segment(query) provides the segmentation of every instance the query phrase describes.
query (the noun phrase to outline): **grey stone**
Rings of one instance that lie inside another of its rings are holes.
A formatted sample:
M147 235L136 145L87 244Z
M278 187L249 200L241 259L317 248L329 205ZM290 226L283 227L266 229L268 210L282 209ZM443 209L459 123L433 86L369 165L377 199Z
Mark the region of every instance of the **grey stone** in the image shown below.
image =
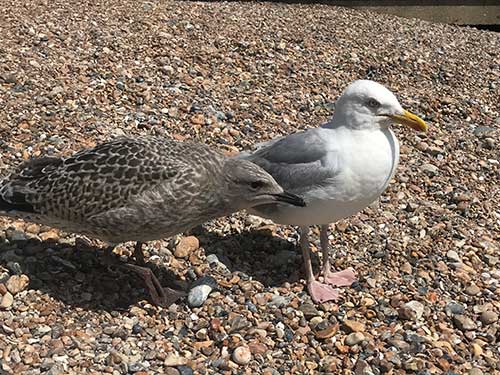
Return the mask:
M9 240L14 241L26 241L28 238L24 232L22 231L16 230L12 230L14 231L7 231L8 237Z
M489 325L498 321L498 315L496 312L487 310L489 311L483 311L480 317L481 322L485 325Z
M481 293L481 289L476 285L474 284L470 284L472 285L467 286L465 290L465 293L471 296L475 296L480 294Z
M21 265L18 262L14 261L9 261L11 262L7 262L7 267L10 271L12 273L16 275L21 275L23 272Z
M182 365L184 366L177 366L177 370L179 371L180 375L193 375L194 373L192 369L188 366Z
M454 323L456 327L463 331L476 330L477 326L473 320L468 317L464 315L455 315L453 319Z
M14 84L17 82L17 78L16 78L15 74L11 73L5 73L0 76L0 77L5 83L10 84Z
M290 298L278 295L274 295L267 303L268 306L273 306L279 308L280 308L287 305L290 302Z
M309 303L305 303L301 305L300 304L299 310L303 313L306 318L312 318L312 317L320 315L319 311L316 308L313 304Z
M414 320L417 320L421 318L423 314L424 310L424 305L421 303L417 301L411 301L407 303L406 302L405 307L411 310L414 314Z
M345 338L345 344L349 346L353 346L358 344L362 342L365 338L364 334L361 332L354 332L350 334Z
M465 310L465 308L462 304L452 301L453 302L449 302L445 307L445 311L448 316L460 314L463 314Z
M213 277L209 276L205 276L197 281L194 286L189 292L187 300L190 307L197 307L202 306L215 286L217 285L217 281Z
M423 165L422 164L421 168L424 173L431 177L435 176L438 174L439 170L440 169L436 166L432 164L427 163Z
M241 330L250 326L250 324L246 318L240 315L237 315L229 321L230 329L229 327L228 333L233 333Z
M358 361L356 363L354 371L354 375L372 375L374 374L373 371L370 366L366 361L362 359L358 359Z
M0 272L0 283L4 283L10 278L10 274L7 272Z
M44 374L49 375L60 375L64 373L65 373L65 371L62 365L58 364L56 364L49 368L51 369Z
M492 133L498 130L499 129L491 127L485 126L479 126L475 128L473 132L475 136L484 136L484 135Z
M461 262L461 260L457 252L453 250L449 250L446 254L447 259L454 262Z
M229 273L230 271L228 267L222 262L221 262L216 254L209 254L206 258L207 263L208 263L211 267L220 269L221 270L225 273Z

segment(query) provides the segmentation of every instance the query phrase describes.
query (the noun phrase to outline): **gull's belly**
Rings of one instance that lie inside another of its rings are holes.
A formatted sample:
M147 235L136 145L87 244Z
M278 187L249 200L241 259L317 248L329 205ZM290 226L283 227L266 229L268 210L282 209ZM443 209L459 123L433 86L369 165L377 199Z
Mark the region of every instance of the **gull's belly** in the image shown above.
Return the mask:
M363 209L376 200L387 187L395 171L399 158L399 147L396 139L389 129L387 133L379 132L378 137L370 137L370 143L358 142L350 147L350 153L345 153L339 161L340 173L334 178L323 185L311 189L302 195L306 203L306 207L296 207L288 205L279 205L276 209L257 213L267 217L278 223L296 225L311 225L332 223L355 214Z
M332 199L326 200L314 200L307 202L307 206L303 208L292 208L288 207L280 209L274 212L270 217L273 221L277 223L303 226L308 225L325 224L332 223L355 214L369 205L374 200L367 200L345 201Z
M285 224L302 225L329 224L353 215L362 210L377 199L385 189L391 177L390 171L387 172L370 179L357 176L351 176L339 184L329 186L312 190L305 194L306 207L285 206L281 205L272 218L276 222Z

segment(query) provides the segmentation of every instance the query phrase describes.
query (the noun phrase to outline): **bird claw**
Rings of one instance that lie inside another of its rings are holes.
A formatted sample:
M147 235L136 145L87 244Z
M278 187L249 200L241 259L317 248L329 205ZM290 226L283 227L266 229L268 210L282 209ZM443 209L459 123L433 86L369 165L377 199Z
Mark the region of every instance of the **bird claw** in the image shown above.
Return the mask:
M186 296L188 294L184 291L180 290L176 290L168 287L164 287L163 289L162 287L162 295L159 300L155 301L152 297L152 302L156 305L163 307L167 307L171 305L181 298Z

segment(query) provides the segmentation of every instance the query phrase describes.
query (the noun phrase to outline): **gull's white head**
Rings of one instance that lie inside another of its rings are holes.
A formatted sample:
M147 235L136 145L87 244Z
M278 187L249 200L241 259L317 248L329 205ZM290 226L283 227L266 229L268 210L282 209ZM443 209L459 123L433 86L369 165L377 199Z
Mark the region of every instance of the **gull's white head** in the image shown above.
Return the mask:
M348 86L338 100L332 122L334 126L346 126L357 129L365 129L372 128L377 129L389 127L392 123L399 123L420 131L427 131L427 124L417 116L403 109L401 105L394 94L381 84L368 80L356 80Z

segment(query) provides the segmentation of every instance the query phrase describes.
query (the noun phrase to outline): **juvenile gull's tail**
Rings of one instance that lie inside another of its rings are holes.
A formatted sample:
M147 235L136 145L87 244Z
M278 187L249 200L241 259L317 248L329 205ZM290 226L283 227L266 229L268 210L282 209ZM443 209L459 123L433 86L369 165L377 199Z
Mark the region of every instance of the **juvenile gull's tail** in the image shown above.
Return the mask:
M39 178L43 177L47 169L59 166L62 162L61 158L49 157L40 157L42 158L30 159L19 166L17 171L9 176L0 180L0 214L4 214L10 216L17 216L11 215L12 211L19 213L35 213L36 211L33 205L29 200L28 196L33 192L33 188L29 186L32 182L36 182Z
M0 214L4 214L8 215L13 211L29 213L33 213L35 212L34 208L32 204L26 200L26 194L17 186L12 186L8 180L4 180L0 182Z

